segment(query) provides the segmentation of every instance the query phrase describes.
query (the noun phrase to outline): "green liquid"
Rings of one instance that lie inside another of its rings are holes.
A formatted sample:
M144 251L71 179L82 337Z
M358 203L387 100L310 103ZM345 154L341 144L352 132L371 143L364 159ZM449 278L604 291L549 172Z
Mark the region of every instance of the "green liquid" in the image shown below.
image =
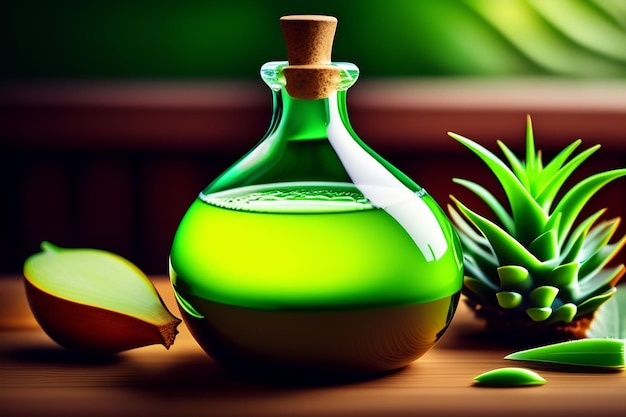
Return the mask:
M429 196L423 194L422 199L433 206L439 224L425 226L425 231L437 226L451 243L447 251L434 261L422 252L402 226L385 210L376 208L351 185L334 183L316 184L301 183L268 189L252 188L199 198L191 206L182 221L174 239L171 254L171 273L173 285L187 324L202 346L213 356L228 362L251 362L322 367L328 365L361 370L388 370L403 366L421 355L435 343L448 325L457 304L462 282L460 251L448 222ZM377 352L375 360L370 354L357 353L359 349ZM311 348L321 345L333 348Z

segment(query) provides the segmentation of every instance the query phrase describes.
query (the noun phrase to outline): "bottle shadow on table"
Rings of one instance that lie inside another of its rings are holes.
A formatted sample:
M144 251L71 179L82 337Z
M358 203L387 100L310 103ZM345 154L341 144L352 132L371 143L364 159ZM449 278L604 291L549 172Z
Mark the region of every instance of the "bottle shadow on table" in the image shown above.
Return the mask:
M179 359L157 369L147 367L143 367L128 375L127 383L129 388L151 395L167 395L177 397L195 396L200 395L211 397L227 398L231 396L244 399L257 396L278 395L295 392L333 387L357 385L401 373L403 369L383 373L363 375L334 374L330 372L304 372L280 370L264 368L239 368L224 365L205 355L199 354Z
M117 364L123 361L123 357L116 355L108 355L87 353L70 351L59 346L53 346L43 345L39 346L35 345L33 346L16 348L5 353L4 356L10 360L19 363L27 363L33 365L59 365L63 366L86 365L101 365L103 366Z
M172 353L165 356L139 356L139 351L106 356L73 352L51 344L18 345L3 350L0 361L10 364L18 384L38 384L82 388L89 387L101 389L122 389L139 395L169 399L199 399L222 401L238 399L242 401L273 397L331 387L348 386L383 378L392 374L401 373L402 370L373 375L335 375L331 373L306 373L279 371L273 372L268 369L240 369L224 366L202 352L177 355Z

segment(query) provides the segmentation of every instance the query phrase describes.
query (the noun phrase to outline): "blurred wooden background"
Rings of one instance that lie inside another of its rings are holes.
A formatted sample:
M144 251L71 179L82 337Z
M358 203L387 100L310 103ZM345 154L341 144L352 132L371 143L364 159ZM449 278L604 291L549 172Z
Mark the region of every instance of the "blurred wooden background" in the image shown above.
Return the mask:
M0 89L0 273L20 273L24 259L37 251L42 240L68 247L93 247L110 250L128 258L150 274L166 274L170 242L180 218L200 190L263 137L271 116L271 94L262 81L241 81L216 82L182 81L155 82L141 81L13 83ZM626 166L626 84L622 81L582 81L533 78L492 80L468 79L361 79L348 93L351 123L364 141L430 192L442 206L448 204L451 193L472 204L473 199L467 191L452 182L453 177L462 177L485 183L497 192L498 188L489 171L475 155L446 135L450 130L473 139L500 155L495 139L501 139L522 156L527 113L532 115L537 148L543 149L546 159L579 137L584 140L580 150L599 143L603 147L584 164L571 180L602 170ZM589 209L610 208L605 216L626 216L626 180L622 179L608 185L591 201Z
M191 0L176 3L147 0L78 1L10 0L0 4L0 273L20 273L25 258L38 250L42 239L66 247L95 247L110 250L127 257L149 273L166 274L169 246L180 217L201 189L260 140L269 124L271 113L270 93L257 74L266 61L287 59L278 18L283 15L309 13L335 15L339 20L332 59L356 63L362 76L348 94L352 125L364 141L427 189L445 207L452 193L472 204L471 195L452 183L452 177L468 177L497 189L492 177L476 156L446 135L449 130L472 138L499 154L495 141L501 139L517 152L523 151L526 114L533 117L538 145L548 157L580 137L585 148L600 142L602 149L580 168L573 179L600 170L626 166L626 16L622 2L580 0L541 2L532 0L488 1L446 0L389 0L377 2L321 0L308 4L286 0ZM624 179L609 185L593 201L590 208L610 207L607 216L625 215Z

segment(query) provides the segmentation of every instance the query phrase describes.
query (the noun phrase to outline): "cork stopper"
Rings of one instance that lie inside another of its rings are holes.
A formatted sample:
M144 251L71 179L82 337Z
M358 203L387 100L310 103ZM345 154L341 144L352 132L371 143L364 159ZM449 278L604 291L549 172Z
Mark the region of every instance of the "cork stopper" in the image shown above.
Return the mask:
M339 80L340 69L331 65L331 54L337 22L336 17L316 15L293 15L281 17L280 21L286 45L289 65L282 70L286 80L286 90L292 97L309 100L325 98L335 91Z

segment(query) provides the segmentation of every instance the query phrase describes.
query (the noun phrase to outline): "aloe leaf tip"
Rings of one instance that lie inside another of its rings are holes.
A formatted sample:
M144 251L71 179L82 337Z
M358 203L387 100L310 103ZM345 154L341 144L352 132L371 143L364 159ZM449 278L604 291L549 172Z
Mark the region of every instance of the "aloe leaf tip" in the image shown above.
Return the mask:
M538 347L520 351L508 355L503 359L546 363L575 366L599 368L610 368L617 369L625 367L625 341L620 339L603 339L587 338L557 343Z

